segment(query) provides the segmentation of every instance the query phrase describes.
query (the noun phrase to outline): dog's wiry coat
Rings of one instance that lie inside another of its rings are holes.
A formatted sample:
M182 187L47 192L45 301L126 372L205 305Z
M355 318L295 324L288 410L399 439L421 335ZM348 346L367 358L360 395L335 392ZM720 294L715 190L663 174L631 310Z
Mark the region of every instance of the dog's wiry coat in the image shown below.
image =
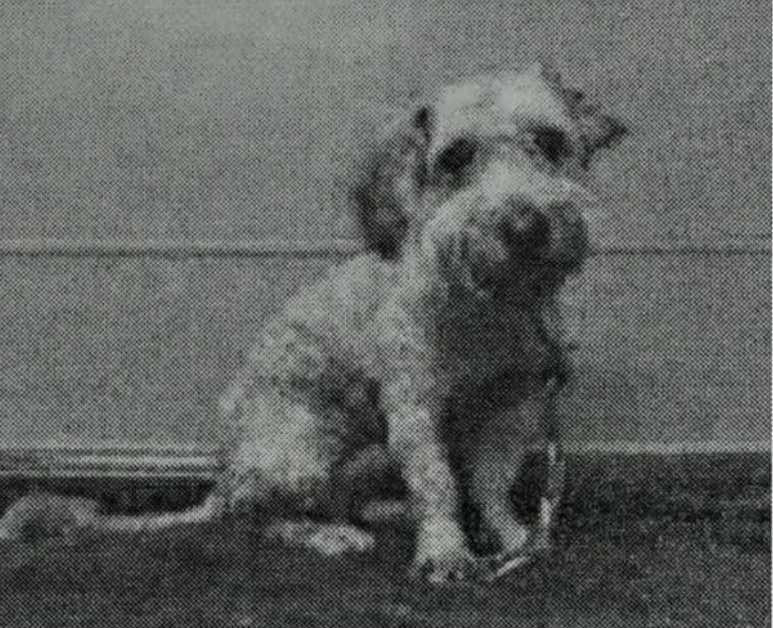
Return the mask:
M343 484L335 481L362 450L381 446L400 466L418 529L413 571L435 582L464 577L476 565L460 523L460 482L466 486L484 521L506 552L522 549L530 534L512 511L508 494L528 449L544 440L550 401L547 379L563 376L567 363L558 298L566 276L579 270L587 254L587 228L582 209L591 196L584 187L590 156L623 133L622 126L583 101L582 94L564 88L557 74L536 65L521 72L481 77L449 86L393 124L377 142L352 192L368 251L336 267L314 285L302 289L265 326L241 374L221 402L228 420L238 426L221 481L197 516L205 520L228 510L265 504L278 497L300 511L320 510L340 517L346 510ZM147 527L171 523L175 515L144 520Z

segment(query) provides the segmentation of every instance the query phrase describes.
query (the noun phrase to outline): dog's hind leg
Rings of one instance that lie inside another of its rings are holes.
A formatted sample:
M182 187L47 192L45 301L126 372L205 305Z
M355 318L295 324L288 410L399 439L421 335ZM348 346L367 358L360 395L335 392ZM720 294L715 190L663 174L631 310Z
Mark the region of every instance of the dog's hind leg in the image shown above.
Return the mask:
M264 536L293 545L308 547L327 555L370 549L375 544L372 535L341 520L345 514L339 506L344 502L336 493L341 487L334 482L334 474L346 449L346 432L331 411L317 412L304 403L283 395L270 393L244 401L242 440L231 461L231 500L233 509L240 510L253 506L262 506L274 520L264 529Z

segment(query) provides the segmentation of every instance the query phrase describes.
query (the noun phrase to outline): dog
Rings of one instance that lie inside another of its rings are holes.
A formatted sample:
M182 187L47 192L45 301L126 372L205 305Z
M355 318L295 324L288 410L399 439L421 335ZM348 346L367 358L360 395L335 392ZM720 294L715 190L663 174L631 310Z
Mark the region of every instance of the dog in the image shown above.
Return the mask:
M283 540L303 537L323 551L331 547L364 550L374 545L370 533L344 520L352 518L351 489L362 490L361 478L379 469L400 469L417 535L411 573L430 582L442 583L472 578L481 564L466 535L460 513L464 499L476 506L484 525L498 540L499 556L523 553L534 533L513 511L510 491L529 451L549 438L554 395L569 372L568 350L562 327L560 297L565 279L580 270L589 250L586 210L595 202L587 187L591 160L597 150L612 146L627 132L623 124L586 101L582 93L566 87L555 70L538 63L521 70L477 77L444 87L399 116L374 143L350 193L367 250L332 269L316 283L300 290L265 326L244 367L220 403L229 424L235 426L222 474L205 503L188 511L143 517L92 516L89 526L128 531L210 519L271 503L296 517L269 529ZM304 518L323 514L334 522L315 527Z

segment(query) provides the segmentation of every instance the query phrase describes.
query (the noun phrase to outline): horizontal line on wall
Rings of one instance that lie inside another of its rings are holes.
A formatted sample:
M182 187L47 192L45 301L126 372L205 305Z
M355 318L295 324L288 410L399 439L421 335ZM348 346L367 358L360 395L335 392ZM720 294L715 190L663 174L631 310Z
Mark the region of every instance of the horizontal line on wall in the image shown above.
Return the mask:
M771 254L771 241L743 240L728 240L708 243L693 243L680 241L668 242L656 242L648 243L644 242L623 244L619 243L608 243L597 246L594 250L595 255L672 255L676 254L699 255L732 255L755 254Z
M9 257L153 257L176 258L208 257L225 258L252 257L265 258L281 257L300 258L320 258L351 255L362 250L361 244L354 240L304 241L300 240L218 241L196 240L185 241L171 240L149 240L143 241L115 240L20 239L0 241L0 256ZM635 255L704 254L730 255L745 254L769 254L771 250L770 240L759 238L739 238L710 242L664 241L652 242L603 243L595 248L594 255Z
M210 448L191 446L141 446L129 443L124 445L117 444L97 445L91 447L53 444L33 446L0 446L0 478L54 479L75 478L106 478L172 480L212 480L219 470L219 456ZM762 454L770 455L771 442L759 441L729 443L722 441L691 441L662 443L652 442L621 441L607 442L567 443L566 451L579 455L653 455Z
M342 240L314 242L308 241L271 241L267 240L238 242L194 240L189 241L161 240L134 241L128 240L81 240L32 239L0 241L0 256L71 257L243 257L326 257L336 255L350 255L360 250L361 246L354 241Z

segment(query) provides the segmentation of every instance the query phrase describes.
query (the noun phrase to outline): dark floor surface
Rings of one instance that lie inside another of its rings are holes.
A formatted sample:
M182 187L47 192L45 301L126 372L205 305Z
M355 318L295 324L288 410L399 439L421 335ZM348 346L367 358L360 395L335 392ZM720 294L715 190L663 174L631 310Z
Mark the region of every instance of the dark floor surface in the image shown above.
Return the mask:
M678 626L730 628L770 626L770 477L768 456L662 460L634 457L570 461L570 485L556 534L556 550L544 559L491 585L463 585L435 588L410 581L405 576L413 539L403 526L380 528L378 549L372 554L332 559L262 541L252 523L240 521L123 538L84 538L70 545L61 540L0 545L0 626L26 627L65 626L187 627L200 626L381 626L389 628L479 626L505 627L570 626L610 628Z

